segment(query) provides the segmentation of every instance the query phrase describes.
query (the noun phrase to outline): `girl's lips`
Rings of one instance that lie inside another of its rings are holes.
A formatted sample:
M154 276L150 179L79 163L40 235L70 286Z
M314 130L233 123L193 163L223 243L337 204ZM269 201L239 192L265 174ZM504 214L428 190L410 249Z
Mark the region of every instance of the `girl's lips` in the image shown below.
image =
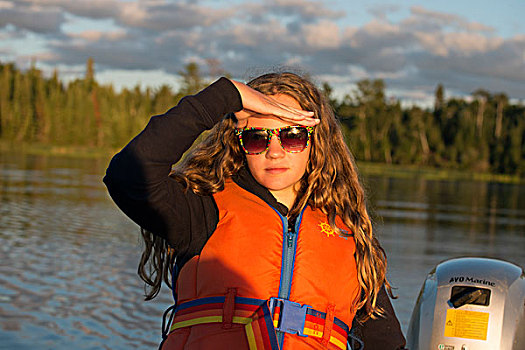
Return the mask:
M283 173L289 169L287 168L281 168L278 167L274 168L267 168L264 170L268 173L273 174L279 174Z

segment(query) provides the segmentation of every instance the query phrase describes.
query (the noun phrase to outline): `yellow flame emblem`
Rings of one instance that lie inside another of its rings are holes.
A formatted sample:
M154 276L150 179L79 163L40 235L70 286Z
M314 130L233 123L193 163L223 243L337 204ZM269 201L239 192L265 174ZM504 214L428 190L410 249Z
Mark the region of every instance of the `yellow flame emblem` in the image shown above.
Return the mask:
M322 222L318 224L321 229L321 232L326 234L327 237L333 236L337 236L335 232L329 224L325 222Z

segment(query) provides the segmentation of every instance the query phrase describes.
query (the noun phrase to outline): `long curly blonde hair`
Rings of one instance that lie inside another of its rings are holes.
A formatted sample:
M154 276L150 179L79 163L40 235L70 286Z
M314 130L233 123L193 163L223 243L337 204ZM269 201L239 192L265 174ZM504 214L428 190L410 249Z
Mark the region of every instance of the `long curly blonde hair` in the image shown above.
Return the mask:
M378 294L384 283L391 296L391 287L386 279L387 259L384 251L373 233L371 221L366 208L365 194L358 178L358 174L353 157L344 140L341 128L325 96L308 80L294 73L282 72L262 75L249 82L249 86L267 95L286 94L297 100L303 110L313 111L320 120L312 135L310 159L305 173L301 180L296 200L289 213L289 217L294 217L307 205L321 210L325 213L332 228L341 235L347 234L336 226L335 219L338 215L354 234L356 246L356 259L361 295L356 304L356 309L361 309L360 318L361 322L383 312L376 304ZM210 131L205 140L197 146L184 162L178 165L171 175L195 193L202 195L210 195L222 190L226 179L237 173L245 165L245 157L235 134L236 121L234 115L228 115ZM172 269L174 251L167 255L161 251L166 249L165 243L145 233L146 242L150 241L149 250L159 250L155 256L145 251L141 263L145 273L144 265L151 257L157 281L163 275L167 283L168 270ZM157 245L153 244L151 240L158 240Z

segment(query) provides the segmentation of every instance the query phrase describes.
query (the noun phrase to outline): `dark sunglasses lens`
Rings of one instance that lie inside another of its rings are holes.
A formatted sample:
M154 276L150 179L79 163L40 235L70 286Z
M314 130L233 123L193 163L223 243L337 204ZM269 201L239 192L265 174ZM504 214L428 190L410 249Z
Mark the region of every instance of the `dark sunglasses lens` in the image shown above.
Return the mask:
M242 143L244 148L246 152L251 153L259 153L264 152L267 146L268 134L265 130L244 130L241 135L242 139Z
M284 149L290 152L299 152L305 149L307 145L308 141L308 130L304 127L290 127L292 128L287 128L280 131L280 137L281 143Z

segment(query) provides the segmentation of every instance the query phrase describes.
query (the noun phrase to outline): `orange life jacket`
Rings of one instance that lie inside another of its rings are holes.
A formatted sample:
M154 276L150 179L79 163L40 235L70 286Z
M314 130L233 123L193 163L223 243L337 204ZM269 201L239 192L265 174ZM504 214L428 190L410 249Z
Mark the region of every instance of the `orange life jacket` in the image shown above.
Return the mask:
M359 294L355 256L355 243L353 237L340 237L330 228L325 213L306 207L296 221L295 227L288 227L288 220L257 196L243 189L231 181L227 181L224 190L213 195L219 211L219 222L213 234L205 245L200 255L193 258L184 265L177 279L178 304L168 337L163 344L162 350L185 349L277 349L275 342L282 349L345 349L347 333L355 314L354 306ZM336 223L338 227L349 232L347 228L338 217ZM285 327L298 322L299 326ZM274 326L279 330L276 337Z

